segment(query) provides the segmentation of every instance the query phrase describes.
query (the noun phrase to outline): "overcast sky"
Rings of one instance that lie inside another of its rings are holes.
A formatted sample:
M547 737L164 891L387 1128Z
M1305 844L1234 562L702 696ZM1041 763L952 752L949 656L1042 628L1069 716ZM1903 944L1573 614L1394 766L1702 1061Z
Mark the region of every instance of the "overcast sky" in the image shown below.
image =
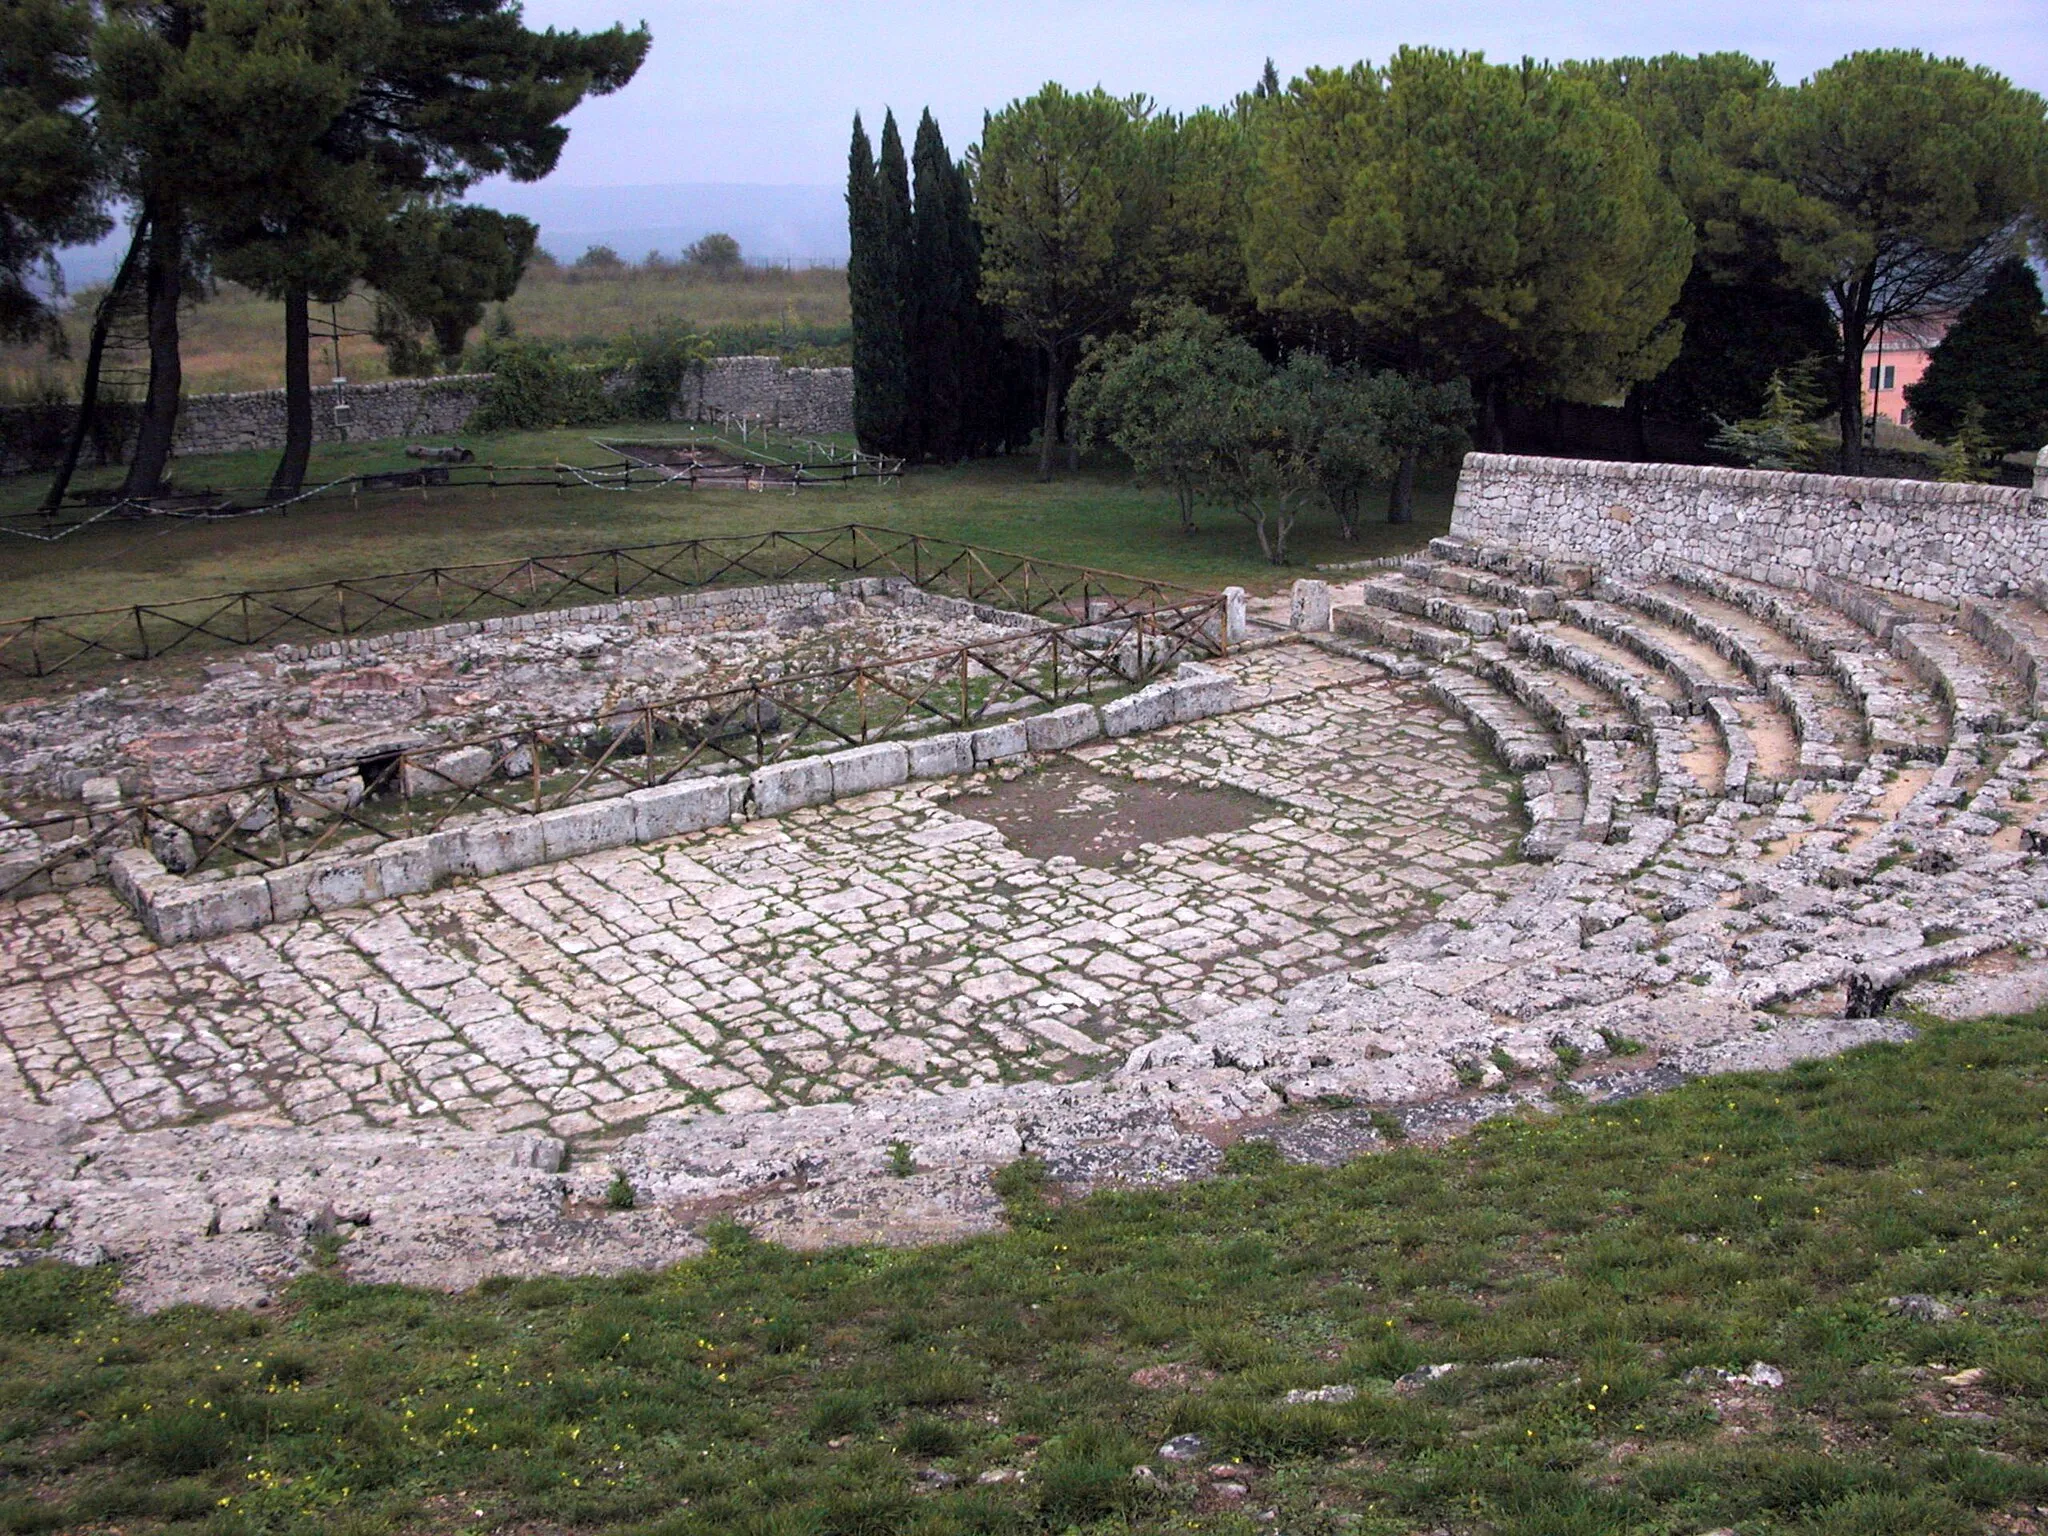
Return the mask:
M864 0L526 0L528 25L591 28L646 19L655 37L648 63L626 91L580 108L553 186L721 182L841 184L851 115L858 107L877 128L883 106L894 107L907 132L929 104L956 155L977 135L983 114L1053 79L1076 88L1099 83L1116 94L1144 91L1177 110L1224 102L1251 83L1270 54L1285 78L1306 66L1381 59L1406 42L1480 51L1497 60L1739 50L1774 62L1785 80L1796 80L1851 50L1907 46L1989 65L2021 84L2048 94L2048 0L1948 0L1905 5L1856 0L1651 0L1432 0L1429 4L1323 0L905 0L896 4Z

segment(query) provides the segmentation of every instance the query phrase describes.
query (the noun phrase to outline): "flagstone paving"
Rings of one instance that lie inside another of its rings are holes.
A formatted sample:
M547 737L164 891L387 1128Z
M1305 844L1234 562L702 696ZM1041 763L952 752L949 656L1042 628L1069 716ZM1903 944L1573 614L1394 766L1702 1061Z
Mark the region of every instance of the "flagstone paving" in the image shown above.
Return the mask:
M1238 999L1272 995L1360 958L1373 936L1416 923L1437 903L1471 891L1509 896L1532 877L1511 855L1521 828L1504 774L1414 684L1313 648L1287 644L1230 660L1249 706L1233 714L1040 760L1052 778L1012 784L1018 770L916 785L647 847L622 850L201 944L158 949L103 887L0 905L0 947L11 973L0 989L0 1089L22 1090L78 1119L142 1128L206 1120L329 1127L440 1123L581 1137L617 1135L658 1112L743 1110L844 1099L894 1085L964 1085L1097 1074L1181 1019L1180 1007L1207 990ZM1030 817L1113 817L1132 786L1168 785L1174 794L1127 816L1107 857L1037 856Z

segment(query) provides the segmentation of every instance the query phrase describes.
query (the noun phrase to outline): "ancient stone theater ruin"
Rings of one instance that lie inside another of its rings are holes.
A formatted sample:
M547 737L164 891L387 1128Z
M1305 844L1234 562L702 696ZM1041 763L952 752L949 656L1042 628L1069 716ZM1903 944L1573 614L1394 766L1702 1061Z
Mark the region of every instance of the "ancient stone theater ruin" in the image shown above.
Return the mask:
M1913 1004L1949 1014L2032 1003L2048 924L2048 491L1471 455L1449 535L1420 556L1299 582L1285 599L1185 592L861 529L699 544L476 578L436 573L377 601L415 622L362 625L314 593L21 624L0 631L15 690L0 731L0 946L5 1256L121 1261L132 1300L260 1303L323 1253L350 1276L456 1286L496 1273L607 1272L691 1256L714 1217L793 1244L940 1239L1000 1224L992 1172L1026 1157L1071 1189L1201 1178L1243 1137L1323 1163L1574 1098L1598 1100L1904 1037Z

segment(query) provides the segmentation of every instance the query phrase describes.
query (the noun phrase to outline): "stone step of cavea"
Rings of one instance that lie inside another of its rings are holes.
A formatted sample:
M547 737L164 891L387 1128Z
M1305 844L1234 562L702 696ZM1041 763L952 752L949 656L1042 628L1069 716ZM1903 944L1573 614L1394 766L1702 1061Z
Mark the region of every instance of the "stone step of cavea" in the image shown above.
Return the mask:
M1475 647L1469 658L1474 671L1521 703L1551 732L1574 748L1588 740L1632 739L1639 729L1624 711L1619 700L1566 671L1520 657L1501 642L1488 641Z
M1597 577L1597 567L1583 561L1557 558L1517 547L1480 543L1451 535L1432 539L1428 553L1437 560L1507 576L1526 585L1553 587L1575 594L1588 590Z
M1581 599L1561 605L1562 620L1638 656L1674 681L1695 709L1707 698L1748 691L1751 682L1707 646L1681 631L1603 601Z
M1466 670L1442 666L1429 674L1425 687L1433 701L1472 728L1504 766L1517 774L1563 759L1565 751L1558 741L1526 708Z
M1400 652L1404 651L1442 660L1461 654L1471 647L1471 636L1432 624L1399 617L1381 608L1358 605L1345 605L1332 608L1331 623L1334 633Z
M2006 598L1972 597L1963 601L1958 620L1962 627L2012 671L2028 711L2038 717L2048 713L2048 615L2033 597Z
M1378 608L1484 639L1495 636L1514 624L1528 622L1528 613L1521 608L1463 601L1435 587L1398 575L1365 582L1356 590L1359 602L1366 606Z
M1996 732L2030 713L2030 701L2024 700L2014 675L1979 641L1962 629L1925 623L1902 623L1891 629L1890 647L1939 695L1948 710L1953 725L1965 725L1974 730Z
M1438 560L1418 557L1403 561L1400 567L1402 574L1411 580L1482 599L1506 608L1523 610L1533 619L1554 618L1558 603L1567 595L1554 586L1526 584L1508 576Z

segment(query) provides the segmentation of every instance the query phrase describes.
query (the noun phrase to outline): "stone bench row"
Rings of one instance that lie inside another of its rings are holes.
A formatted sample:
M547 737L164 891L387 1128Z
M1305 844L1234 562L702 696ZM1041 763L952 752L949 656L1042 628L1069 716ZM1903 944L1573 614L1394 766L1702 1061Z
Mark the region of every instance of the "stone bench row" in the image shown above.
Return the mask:
M2027 710L2037 716L2048 715L2048 613L2043 612L2038 595L2011 599L1969 598L1962 604L1958 618L1961 626L2013 671L2024 694Z
M1927 731L1913 729L1912 721L1921 713L1893 682L1886 660L1869 649L1867 634L1838 614L1818 610L1808 601L1785 591L1714 572L1688 568L1671 572L1673 582L1724 602L1784 635L1826 670L1853 699L1863 718L1863 741L1870 751L1922 759L1939 758L1942 748Z
M652 842L725 824L737 817L767 817L920 779L948 777L1046 752L1213 716L1235 708L1235 683L1225 674L1193 662L1180 664L1175 677L1101 705L1083 702L984 728L900 742L882 742L767 765L750 773L686 779L525 816L495 817L421 836L394 840L364 852L300 862L260 873L218 879L174 876L146 848L126 848L109 860L109 880L152 938L163 944L191 942L432 889L453 879L489 877L610 849Z

